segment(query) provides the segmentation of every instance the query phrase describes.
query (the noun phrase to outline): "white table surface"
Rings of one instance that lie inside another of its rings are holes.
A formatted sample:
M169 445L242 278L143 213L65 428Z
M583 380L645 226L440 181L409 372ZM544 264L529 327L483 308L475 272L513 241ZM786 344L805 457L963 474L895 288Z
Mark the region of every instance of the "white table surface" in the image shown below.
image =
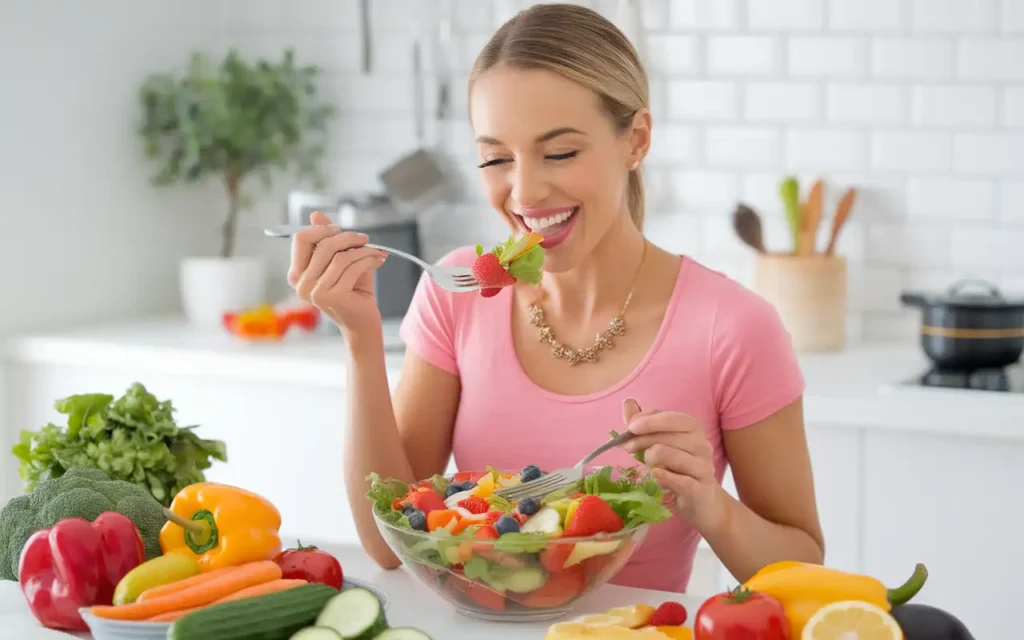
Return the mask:
M383 571L356 546L323 545L324 549L335 555L341 563L346 574L372 583L383 589L392 598L386 615L392 626L416 626L436 640L486 638L490 640L542 640L551 621L538 623L495 623L468 618L456 612L452 606L429 590L404 569ZM70 638L91 638L91 634L68 634L43 628L31 614L16 582L0 580L0 637L22 640L66 640ZM566 619L585 614L603 611L612 607L641 603L656 606L667 600L682 602L688 612L688 627L700 604L707 598L694 596L606 585L583 600Z

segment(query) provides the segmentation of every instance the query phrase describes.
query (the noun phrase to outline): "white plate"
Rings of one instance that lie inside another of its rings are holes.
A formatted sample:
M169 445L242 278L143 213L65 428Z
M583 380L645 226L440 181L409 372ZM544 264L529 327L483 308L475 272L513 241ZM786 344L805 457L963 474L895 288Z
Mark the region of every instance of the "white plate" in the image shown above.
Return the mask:
M95 617L89 612L89 608L81 608L80 613L87 624L95 640L165 640L171 623L159 623L140 621L131 621L113 620ZM342 591L358 588L363 588L375 594L381 602L382 608L386 611L390 603L390 598L381 588L369 582L345 576L343 580Z

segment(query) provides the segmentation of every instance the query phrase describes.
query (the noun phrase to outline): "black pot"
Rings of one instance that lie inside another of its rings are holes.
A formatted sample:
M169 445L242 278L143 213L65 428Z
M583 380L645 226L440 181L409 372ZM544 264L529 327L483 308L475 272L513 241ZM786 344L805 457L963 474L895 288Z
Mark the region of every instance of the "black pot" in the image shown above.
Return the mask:
M922 311L921 344L925 353L940 370L967 371L1004 368L1017 362L1024 351L1024 299L1007 299L994 284L978 280L963 280L953 285L943 294L932 295L907 291L901 295L901 302L906 306L919 307ZM985 289L980 293L962 293L961 289L973 284Z

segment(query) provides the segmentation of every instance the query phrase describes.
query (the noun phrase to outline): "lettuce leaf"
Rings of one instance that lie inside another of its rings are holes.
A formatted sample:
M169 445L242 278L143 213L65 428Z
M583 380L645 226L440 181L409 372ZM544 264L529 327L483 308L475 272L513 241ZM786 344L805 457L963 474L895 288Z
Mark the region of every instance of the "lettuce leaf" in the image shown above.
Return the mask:
M518 280L530 284L535 284L540 281L542 274L542 268L544 261L544 250L540 245L536 245L530 249L516 259L512 260L508 266L509 273Z
M543 550L552 537L546 534L540 533L528 533L515 532L503 534L494 541L494 550L509 553L534 553Z
M371 484L366 495L373 503L374 512L384 521L400 528L411 529L406 515L399 511L392 509L391 505L393 501L407 494L409 489L408 485L396 479L383 479L376 473L371 473L366 478Z
M634 468L620 469L620 477L616 479L612 477L612 466L605 466L581 480L579 490L586 494L598 496L610 505L613 510L622 518L627 528L638 526L642 524L655 524L663 521L672 516L672 512L663 504L663 494L658 484L649 473L641 474Z

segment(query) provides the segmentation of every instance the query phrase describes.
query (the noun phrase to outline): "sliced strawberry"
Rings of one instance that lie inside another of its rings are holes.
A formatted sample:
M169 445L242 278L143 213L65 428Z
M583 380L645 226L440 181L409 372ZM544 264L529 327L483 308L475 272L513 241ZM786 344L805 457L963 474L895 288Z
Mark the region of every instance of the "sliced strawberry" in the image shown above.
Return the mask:
M490 508L489 503L484 499L478 496L470 496L457 502L457 506L467 510L468 511L473 514L485 514Z
M472 273L476 280L480 285L482 289L499 288L515 284L516 280L505 268L500 262L498 256L493 253L485 253L477 257L471 268Z
M553 544L541 551L539 557L541 565L547 570L552 573L557 573L565 570L565 564L575 545L568 543L562 544Z
M501 292L501 288L491 287L483 288L480 290L481 296L486 298L488 297L492 297Z
M609 504L597 496L587 495L581 498L570 521L565 528L564 533L565 537L586 537L601 533L614 533L622 529L624 524L620 516L613 510Z
M547 581L539 588L524 595L519 603L531 608L550 608L564 605L579 595L582 591L586 583L586 575L581 565L576 565L563 571L550 574Z
M485 523L491 525L495 524L500 517L505 514L498 511L489 511L486 515Z
M470 472L458 472L453 475L453 483L460 484L466 482L477 482L478 480L489 473L485 471L481 472Z
M502 611L506 609L506 599L504 594L495 591L484 585L473 582L464 582L462 590L470 601L486 609L498 611Z

